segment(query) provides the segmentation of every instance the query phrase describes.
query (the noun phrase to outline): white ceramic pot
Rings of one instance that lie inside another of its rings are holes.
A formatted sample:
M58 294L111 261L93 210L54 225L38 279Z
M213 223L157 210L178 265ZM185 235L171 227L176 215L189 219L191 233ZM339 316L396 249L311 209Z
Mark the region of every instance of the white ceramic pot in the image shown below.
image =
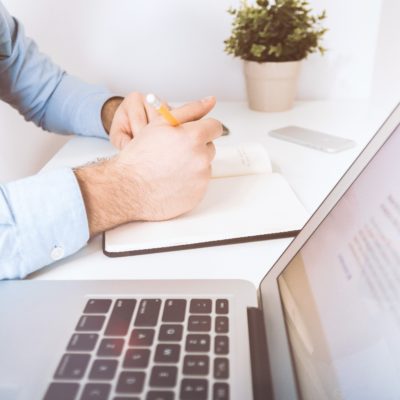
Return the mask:
M269 62L261 63L249 61L244 61L244 69L249 107L255 111L274 112L284 111L292 108L297 90L297 85L300 69L301 61L285 62Z

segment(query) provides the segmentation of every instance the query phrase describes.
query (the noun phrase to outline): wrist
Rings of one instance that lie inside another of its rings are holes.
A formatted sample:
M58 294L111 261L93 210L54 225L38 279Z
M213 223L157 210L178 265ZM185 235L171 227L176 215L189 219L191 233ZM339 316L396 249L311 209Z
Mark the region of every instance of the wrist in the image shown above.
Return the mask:
M86 210L90 234L91 237L122 224L138 219L138 208L135 203L135 195L137 185L132 181L126 182L127 180L114 158L74 170L75 175L79 184Z
M112 122L116 111L123 100L123 97L116 96L109 99L104 103L102 108L101 111L101 118L105 131L109 134Z

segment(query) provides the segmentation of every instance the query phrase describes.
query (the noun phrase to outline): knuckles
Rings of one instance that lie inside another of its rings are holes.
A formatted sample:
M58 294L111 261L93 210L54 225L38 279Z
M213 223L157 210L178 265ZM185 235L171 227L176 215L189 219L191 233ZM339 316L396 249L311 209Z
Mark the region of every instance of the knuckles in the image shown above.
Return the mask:
M221 136L223 132L223 128L222 123L218 120L213 118L209 118L204 120L208 125L209 132L210 131L211 131L217 136Z
M194 143L197 144L202 144L206 143L210 141L210 137L218 137L222 135L223 131L222 123L216 119L210 118L200 120L195 126L191 127L190 134Z
M213 160L215 158L216 154L216 148L213 142L209 142L207 145L209 153L209 160Z
M202 152L202 153L197 155L197 156L193 161L193 170L197 178L201 180L208 180L210 175L210 171L211 165L210 160L206 152Z
M128 95L125 99L128 102L144 102L144 98L142 94L139 92L133 92L129 94Z

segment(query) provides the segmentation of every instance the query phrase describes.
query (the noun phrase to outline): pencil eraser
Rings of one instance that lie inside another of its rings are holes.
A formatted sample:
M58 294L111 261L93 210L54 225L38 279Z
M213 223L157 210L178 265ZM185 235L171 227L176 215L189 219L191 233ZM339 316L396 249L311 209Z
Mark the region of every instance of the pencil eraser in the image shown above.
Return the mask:
M151 94L147 94L146 99L147 103L151 105L154 105L156 101L156 96L154 94L150 93Z

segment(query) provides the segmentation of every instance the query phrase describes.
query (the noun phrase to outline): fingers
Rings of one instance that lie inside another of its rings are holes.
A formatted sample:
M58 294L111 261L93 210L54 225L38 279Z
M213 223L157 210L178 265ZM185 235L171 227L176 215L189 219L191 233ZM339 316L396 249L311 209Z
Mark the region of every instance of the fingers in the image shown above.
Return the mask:
M148 118L146 110L144 106L144 101L143 96L139 93L131 93L126 99L126 107L128 115L129 122L131 127L133 136L138 132L145 126L146 126L148 122Z
M140 132L142 128L148 124L151 121L160 117L156 109L148 104L143 94L137 92L129 94L125 100L124 107L127 113L132 134L132 138L133 137ZM169 108L167 104L165 105Z
M150 106L147 102L145 98L145 96L143 96L143 102L147 116L148 121L151 121L159 117L159 115L157 111L156 111L154 107Z
M209 162L210 162L214 159L216 154L216 150L215 146L213 142L208 142L206 145L206 150Z
M121 151L132 139L133 138L129 135L124 133L121 133L119 136L119 142L117 146Z
M195 138L193 139L202 143L207 143L212 141L221 136L223 132L223 128L221 122L215 119L204 119L199 121L189 122L185 124L185 130Z
M122 150L132 139L132 137L127 133L122 132L118 132L118 134L110 135L110 141L114 147L118 149L118 150Z
M173 110L172 113L174 116L181 124L192 121L196 121L203 117L212 110L211 109L215 106L216 100L214 96L210 96L201 100L188 103L180 107Z

